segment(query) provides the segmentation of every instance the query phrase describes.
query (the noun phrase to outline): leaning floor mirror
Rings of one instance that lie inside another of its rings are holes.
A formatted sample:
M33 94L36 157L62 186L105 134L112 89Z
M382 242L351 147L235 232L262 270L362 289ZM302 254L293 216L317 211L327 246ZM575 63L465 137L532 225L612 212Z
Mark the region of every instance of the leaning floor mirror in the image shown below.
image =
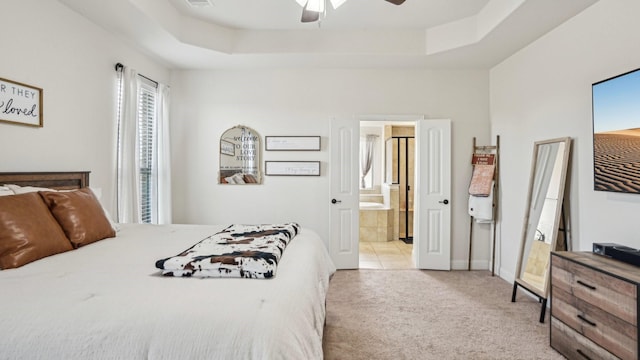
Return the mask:
M534 144L531 173L520 248L512 296L512 303L516 298L517 288L521 287L539 298L542 305L540 323L544 321L550 284L549 280L550 260L551 251L566 250L566 219L563 211L563 202L570 154L571 138L567 137L535 142Z

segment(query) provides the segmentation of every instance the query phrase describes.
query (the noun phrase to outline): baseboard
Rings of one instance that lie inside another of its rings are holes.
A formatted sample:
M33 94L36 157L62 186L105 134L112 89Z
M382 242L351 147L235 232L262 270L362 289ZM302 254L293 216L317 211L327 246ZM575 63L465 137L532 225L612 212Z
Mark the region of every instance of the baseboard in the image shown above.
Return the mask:
M505 268L500 268L500 272L499 273L501 278L508 282L513 283L515 279L515 275L511 272L504 269Z
M485 260L471 260L471 270L490 270L490 265L489 261ZM452 270L468 270L469 266L468 265L468 261L462 260L455 260L451 262L451 266Z

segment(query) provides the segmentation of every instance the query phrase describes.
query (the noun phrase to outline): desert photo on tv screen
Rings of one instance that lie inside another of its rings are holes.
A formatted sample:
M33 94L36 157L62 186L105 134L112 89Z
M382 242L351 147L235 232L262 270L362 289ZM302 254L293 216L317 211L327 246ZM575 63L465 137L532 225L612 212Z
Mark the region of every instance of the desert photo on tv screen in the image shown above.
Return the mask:
M630 193L640 193L640 69L596 83L592 85L594 161L594 190Z

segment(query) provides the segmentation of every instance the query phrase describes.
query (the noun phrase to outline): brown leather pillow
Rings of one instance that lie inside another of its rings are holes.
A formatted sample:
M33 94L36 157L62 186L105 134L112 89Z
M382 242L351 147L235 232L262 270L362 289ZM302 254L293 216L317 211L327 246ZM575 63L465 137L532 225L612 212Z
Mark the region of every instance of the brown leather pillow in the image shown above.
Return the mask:
M61 192L43 191L39 192L55 218L62 228L67 237L75 248L107 238L115 236L115 231L106 216L102 207L92 191L88 188L84 188L79 190L68 192Z
M71 244L43 201L37 192L17 195L5 196L0 197L0 269L6 269L19 267L33 261L55 254L73 249Z

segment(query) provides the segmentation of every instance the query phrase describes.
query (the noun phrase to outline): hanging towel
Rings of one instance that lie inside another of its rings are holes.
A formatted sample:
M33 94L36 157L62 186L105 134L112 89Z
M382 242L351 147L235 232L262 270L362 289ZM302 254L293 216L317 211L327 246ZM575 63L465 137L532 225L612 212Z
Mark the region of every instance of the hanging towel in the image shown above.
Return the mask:
M490 185L488 196L481 196L469 195L469 215L474 217L475 221L479 223L493 222L493 182L491 182Z
M493 178L495 169L495 165L490 165L478 164L473 166L473 170L471 182L469 188L469 194L477 196L489 196L492 188Z

